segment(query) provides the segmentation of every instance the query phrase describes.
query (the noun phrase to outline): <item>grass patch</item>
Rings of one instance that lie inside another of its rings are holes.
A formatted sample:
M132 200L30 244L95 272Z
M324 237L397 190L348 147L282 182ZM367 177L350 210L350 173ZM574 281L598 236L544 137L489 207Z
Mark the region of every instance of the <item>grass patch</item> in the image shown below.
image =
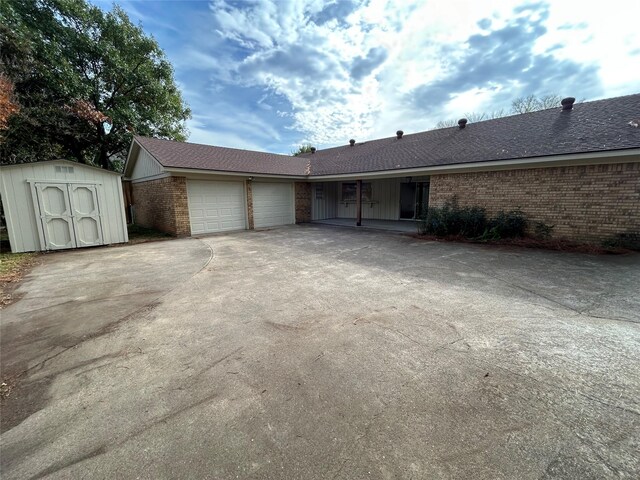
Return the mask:
M0 253L0 309L13 301L12 293L24 275L36 262L38 255L37 253Z
M147 228L133 224L128 225L129 244L136 244L154 241L167 240L174 238L169 234L152 229Z
M9 278L25 268L32 264L37 254L33 253L0 253L0 281L8 281L4 278Z

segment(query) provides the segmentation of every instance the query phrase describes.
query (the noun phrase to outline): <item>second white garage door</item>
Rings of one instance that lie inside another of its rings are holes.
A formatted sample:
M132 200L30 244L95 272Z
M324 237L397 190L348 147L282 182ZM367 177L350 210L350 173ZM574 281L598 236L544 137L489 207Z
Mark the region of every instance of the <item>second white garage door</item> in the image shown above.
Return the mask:
M242 182L224 182L188 180L187 187L191 231L192 235L242 229L246 229L245 215L244 186Z
M253 202L254 226L257 228L293 224L294 222L293 185L289 183L265 183L255 182L252 184Z

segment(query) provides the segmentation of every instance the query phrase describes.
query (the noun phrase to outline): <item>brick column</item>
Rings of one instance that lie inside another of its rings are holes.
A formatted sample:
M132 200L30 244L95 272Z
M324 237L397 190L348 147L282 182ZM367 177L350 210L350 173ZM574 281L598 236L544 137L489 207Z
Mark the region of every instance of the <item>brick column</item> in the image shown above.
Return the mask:
M312 191L311 184L306 182L295 182L295 224L311 222L311 211Z
M190 218L188 206L188 200L186 178L184 177L170 177L173 181L172 190L174 205L175 231L175 236L191 236L190 223Z
M186 183L186 177L167 177L159 179L132 184L132 199L134 207L134 224L162 231L177 236L187 236L191 235Z
M254 219L253 204L252 185L252 181L250 180L245 181L246 189L247 213L248 219L248 229L253 231L254 227Z

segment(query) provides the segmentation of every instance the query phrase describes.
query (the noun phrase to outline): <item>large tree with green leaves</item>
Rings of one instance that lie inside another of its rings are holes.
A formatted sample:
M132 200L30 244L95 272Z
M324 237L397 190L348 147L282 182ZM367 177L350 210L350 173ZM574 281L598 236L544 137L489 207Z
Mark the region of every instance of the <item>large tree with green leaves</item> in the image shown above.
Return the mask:
M156 41L131 22L123 10L116 6L108 13L82 0L0 0L0 67L12 86L12 99L19 105L0 134L0 154L2 163L29 162L61 157L98 165L104 168L116 168L124 156L134 134L182 140L186 137L185 120L191 115L174 81L173 69ZM107 135L104 121L113 125Z
M298 147L296 151L292 151L291 155L295 156L299 156L299 155L308 153L312 152L312 148L314 148L309 144L303 144Z

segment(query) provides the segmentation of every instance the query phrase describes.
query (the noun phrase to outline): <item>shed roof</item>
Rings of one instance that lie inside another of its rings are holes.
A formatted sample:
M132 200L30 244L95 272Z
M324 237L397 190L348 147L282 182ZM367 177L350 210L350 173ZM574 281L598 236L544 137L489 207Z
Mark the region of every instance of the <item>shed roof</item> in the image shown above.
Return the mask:
M38 166L43 164L64 163L70 166L85 168L95 170L104 173L118 176L122 176L122 173L114 171L104 169L100 167L85 164L74 161L63 159L52 159L48 160L43 160L35 162L31 162L11 164L6 164L0 165L0 168L4 169L7 168L28 168L31 166Z
M640 118L640 94L626 96L575 104L572 110L555 108L467 124L466 128L452 127L405 135L399 140L396 136L321 150L296 157L267 153L139 137L134 140L147 150L165 167L234 172L302 176L334 175L497 161L587 153L605 152L640 148L640 129L630 123Z

